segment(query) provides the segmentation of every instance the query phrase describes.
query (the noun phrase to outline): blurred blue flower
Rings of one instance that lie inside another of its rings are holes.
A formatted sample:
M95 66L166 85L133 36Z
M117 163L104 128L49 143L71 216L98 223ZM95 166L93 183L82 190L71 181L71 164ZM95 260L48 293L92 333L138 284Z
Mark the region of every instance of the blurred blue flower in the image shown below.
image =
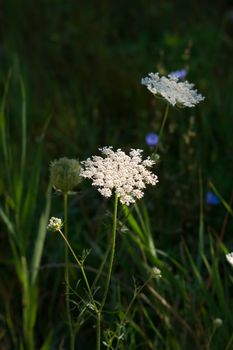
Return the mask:
M153 147L157 145L158 141L158 139L159 139L157 134L153 132L151 132L147 134L146 137L146 142L149 147Z
M183 79L185 78L187 74L187 70L183 69L175 71L174 71L169 74L170 77L174 77L178 79Z
M213 192L209 191L206 194L205 199L206 203L210 205L213 205L214 206L219 204L220 203L219 199Z

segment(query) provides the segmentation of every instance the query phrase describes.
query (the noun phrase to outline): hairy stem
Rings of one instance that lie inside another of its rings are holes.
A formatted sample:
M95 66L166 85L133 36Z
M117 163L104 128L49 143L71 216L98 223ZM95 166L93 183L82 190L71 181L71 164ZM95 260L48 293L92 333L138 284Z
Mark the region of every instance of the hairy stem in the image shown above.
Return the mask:
M32 304L31 295L30 284L28 276L28 271L26 257L22 256L21 260L22 266L22 293L23 315L23 326L24 338L26 349L27 350L33 350L35 349L34 340L34 334L33 330L34 326L32 323L31 314L31 302Z

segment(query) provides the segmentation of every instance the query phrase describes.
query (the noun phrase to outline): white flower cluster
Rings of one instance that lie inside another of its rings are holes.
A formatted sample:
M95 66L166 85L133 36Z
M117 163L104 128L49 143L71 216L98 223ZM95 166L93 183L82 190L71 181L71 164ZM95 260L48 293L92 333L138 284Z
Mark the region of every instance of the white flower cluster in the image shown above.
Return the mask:
M61 230L61 229L63 225L62 220L60 218L52 217L51 217L47 226L47 228L49 231L53 231L55 232Z
M105 197L110 197L114 191L118 196L122 204L130 205L130 204L135 202L135 200L143 197L144 193L143 191L147 184L156 185L159 178L149 170L155 162L148 157L146 160L142 160L142 150L136 149L132 149L128 155L120 149L116 149L118 150L113 152L112 147L105 147L100 150L103 156L94 156L80 163L82 166L80 174L81 177L92 179L92 185L97 187L99 192Z
M150 92L151 91L154 94L164 98L173 106L182 107L193 107L200 102L205 99L201 94L198 94L197 90L192 89L195 86L187 81L181 82L177 77L170 75L167 77L163 76L161 78L158 73L151 73L146 77L141 79L141 84L146 86Z
M226 258L229 263L233 266L233 252L226 254Z

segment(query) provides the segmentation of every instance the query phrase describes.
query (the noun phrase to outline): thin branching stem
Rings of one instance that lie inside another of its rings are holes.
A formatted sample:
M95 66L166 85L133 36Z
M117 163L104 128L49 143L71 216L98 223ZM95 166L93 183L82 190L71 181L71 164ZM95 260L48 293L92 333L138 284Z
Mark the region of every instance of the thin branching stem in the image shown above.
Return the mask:
M87 278L82 262L79 260L74 251L69 243L68 239L65 236L61 230L58 230L58 231L62 237L66 244L66 245L70 251L74 258L80 268L81 271L87 288L89 293L93 303L94 300L93 295L91 290L90 285Z
M80 268L83 277L92 303L96 314L96 318L97 338L97 350L100 350L101 338L100 324L101 320L101 314L99 311L93 296L90 285L87 278L83 265L83 262L79 260L77 256L71 246L67 238L60 229L58 231L62 237L66 244L66 246L70 251L74 258ZM73 329L72 327L72 332L71 343L74 350L75 340L74 342L75 336L75 330L73 333Z
M67 245L65 245L65 273L66 293L66 301L67 315L69 328L70 338L70 350L74 350L74 335L72 323L71 313L69 295L69 286L70 288L69 281L69 254ZM68 242L68 194L64 192L64 237L67 242Z
M126 311L124 314L124 315L121 320L121 324L124 324L125 320L126 320L129 313L136 299L141 292L147 284L151 281L152 277L151 275L144 283L141 287L135 289L133 297L130 302ZM118 349L120 341L120 337L119 339L118 337L117 342L115 349L116 350Z

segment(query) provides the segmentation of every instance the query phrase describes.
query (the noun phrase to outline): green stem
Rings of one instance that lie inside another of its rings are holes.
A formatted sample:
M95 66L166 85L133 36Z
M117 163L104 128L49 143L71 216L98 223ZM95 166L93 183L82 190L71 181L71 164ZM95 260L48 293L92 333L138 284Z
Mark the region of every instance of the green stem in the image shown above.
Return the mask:
M68 323L69 327L70 339L70 350L74 350L74 335L73 331L71 314L69 296L69 261L68 248L66 244L65 246L65 273L66 293L66 304ZM64 192L64 236L67 241L68 239L68 194Z
M210 346L214 336L217 329L217 328L215 325L211 334L208 342L207 345L206 349L209 350L210 350Z
M119 196L115 195L114 209L113 224L112 236L111 247L110 260L105 287L104 294L101 304L99 309L98 309L94 300L92 292L82 263L77 257L69 243L67 236L67 197L66 200L64 194L64 206L65 234L63 234L61 230L58 231L64 240L66 244L66 248L67 256L68 258L68 247L75 260L80 268L86 285L92 301L96 314L97 318L96 323L97 333L96 338L97 336L97 342L96 346L97 350L101 350L101 313L106 301L107 296L111 277L115 251L116 234L117 222L118 197ZM71 327L72 333L73 335L73 331Z
M34 342L33 325L31 321L31 306L30 289L28 273L27 262L25 256L22 256L21 260L22 268L22 293L23 315L23 323L24 337L26 348L26 350L34 350L35 346L34 347Z
M90 285L87 278L83 265L83 263L79 260L71 246L67 238L60 229L58 231L62 237L66 244L66 247L69 248L70 251L81 270L87 289L89 294L95 311L97 316L96 324L97 330L97 350L100 350L100 346L101 342L100 335L101 334L100 329L100 325L101 313L98 309L96 304L91 290ZM72 328L71 346L73 346L72 350L73 348L74 350L75 340L75 330L74 333Z
M123 325L129 313L129 312L133 305L135 300L136 300L137 297L148 283L151 281L152 277L150 276L141 287L137 290L135 290L133 297L131 300L131 301L122 319L121 320L121 325ZM116 350L118 349L120 342L120 338L118 338L117 341L115 349Z
M110 255L110 259L108 271L106 281L103 298L98 311L97 314L97 319L96 323L97 331L97 340L96 349L99 350L101 349L101 314L105 304L109 288L112 271L113 264L115 252L116 233L117 223L117 217L118 201L118 197L115 193L114 210L113 220L112 237L110 247L111 250Z
M63 231L59 230L58 231L62 237L66 244L66 247L69 248L70 251L74 258L81 270L85 283L89 293L93 303L94 301L94 300L89 283L84 269L83 266L83 265L74 252L66 237L62 232Z
M101 349L101 312L97 312L97 333L96 337L97 335L96 341L97 339L96 344L96 349L99 350Z
M116 233L117 223L117 217L118 201L118 197L116 193L115 195L114 210L113 221L112 238L111 245L111 249L109 266L105 287L104 295L102 300L100 308L100 312L101 312L105 304L109 288L110 281L111 277L113 263L115 252Z
M162 124L160 130L158 140L158 142L155 149L153 153L155 156L157 153L159 144L161 140L163 132L166 122L168 115L169 108L169 104L167 103L163 118Z
M199 194L200 207L199 212L199 241L198 243L199 247L198 251L199 251L197 264L199 269L200 272L201 270L202 266L202 258L205 254L204 255L205 239L205 229L204 224L205 226L204 220L204 205L203 200L204 196L203 191L203 178L201 169L199 169L199 189L200 187Z

